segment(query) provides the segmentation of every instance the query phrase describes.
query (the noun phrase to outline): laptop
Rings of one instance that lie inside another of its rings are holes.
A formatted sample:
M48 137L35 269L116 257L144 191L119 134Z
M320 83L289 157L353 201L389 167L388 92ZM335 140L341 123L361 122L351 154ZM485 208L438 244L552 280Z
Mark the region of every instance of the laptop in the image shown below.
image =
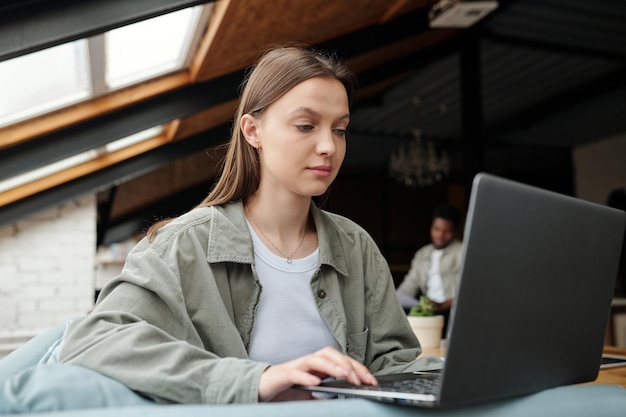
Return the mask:
M379 387L354 386L344 381L325 382L318 386L299 387L306 390L435 408L447 408L515 397L554 387L591 381L598 376L624 232L626 214L622 211L509 180L481 172L474 178L464 233L463 263L458 291L451 313L448 334L448 347L443 369L438 375L427 373L409 373L378 377ZM403 392L384 389L391 381L429 380L437 387L433 393Z

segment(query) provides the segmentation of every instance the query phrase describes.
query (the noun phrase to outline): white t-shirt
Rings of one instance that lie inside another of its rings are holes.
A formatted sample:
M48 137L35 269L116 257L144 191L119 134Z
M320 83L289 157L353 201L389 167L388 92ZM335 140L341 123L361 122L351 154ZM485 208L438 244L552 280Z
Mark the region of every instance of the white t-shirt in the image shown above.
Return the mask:
M427 285L427 291L426 296L432 301L439 303L445 302L445 297L442 280L440 272L440 261L443 254L443 249L434 249L431 255L430 267L428 272Z
M319 248L306 258L294 259L288 264L286 259L271 252L256 234L248 222L252 236L255 258L255 266L262 288L248 354L251 359L276 364L291 360L316 351L324 347L336 345L333 335L318 311L310 285L310 282L317 268L319 257Z

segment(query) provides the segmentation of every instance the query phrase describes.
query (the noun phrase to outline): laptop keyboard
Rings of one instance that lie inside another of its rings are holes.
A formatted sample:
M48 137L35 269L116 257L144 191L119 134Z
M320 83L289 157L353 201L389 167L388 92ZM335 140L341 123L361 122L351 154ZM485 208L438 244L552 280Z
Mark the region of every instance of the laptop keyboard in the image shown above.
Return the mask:
M425 378L415 377L417 378L392 381L387 381L381 382L379 386L366 386L364 385L358 388L373 390L381 390L397 392L419 393L436 395L439 391L441 378Z
M435 394L439 391L440 383L440 378L416 378L411 380L393 381L385 384L385 388L397 392L415 392L427 394Z

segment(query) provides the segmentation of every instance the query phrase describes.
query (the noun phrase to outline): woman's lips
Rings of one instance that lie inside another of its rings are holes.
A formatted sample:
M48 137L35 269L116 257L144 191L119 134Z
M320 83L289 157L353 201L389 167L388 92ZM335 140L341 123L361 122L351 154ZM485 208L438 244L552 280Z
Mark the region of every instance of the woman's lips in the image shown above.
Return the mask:
M318 166L314 167L310 167L309 170L313 172L316 175L322 177L327 177L331 175L332 169L330 166Z

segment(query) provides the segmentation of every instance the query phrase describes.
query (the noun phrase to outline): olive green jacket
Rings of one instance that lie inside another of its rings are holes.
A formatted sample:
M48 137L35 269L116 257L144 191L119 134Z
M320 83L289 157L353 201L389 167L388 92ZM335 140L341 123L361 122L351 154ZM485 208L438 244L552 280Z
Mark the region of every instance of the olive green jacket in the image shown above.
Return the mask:
M132 389L161 402L206 403L257 402L260 376L270 364L249 360L248 352L257 306L262 289L255 271L253 246L240 201L219 206L196 208L161 228L152 244L144 238L129 254L122 272L104 287L94 311L73 323L62 344L59 361L88 367L123 382ZM336 339L336 348L363 363L374 373L425 368L424 364L414 360L420 352L420 347L397 301L388 265L372 239L364 230L348 219L320 210L312 203L311 210L318 234L320 252L319 265L310 285L320 312Z

